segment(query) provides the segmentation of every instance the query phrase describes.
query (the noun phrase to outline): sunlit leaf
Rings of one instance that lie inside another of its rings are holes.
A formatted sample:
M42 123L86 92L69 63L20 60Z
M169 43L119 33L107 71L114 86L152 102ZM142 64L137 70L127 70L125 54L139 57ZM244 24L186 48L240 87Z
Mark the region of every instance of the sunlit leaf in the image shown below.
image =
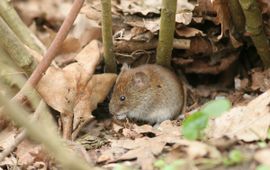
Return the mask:
M270 166L266 165L260 165L256 167L256 170L270 170Z
M231 107L231 103L228 99L224 98L220 98L222 99L217 99L209 102L204 105L200 110L202 112L210 116L211 117L215 117L219 116L226 111L228 111Z
M227 166L239 164L243 162L244 160L244 156L242 152L238 150L234 150L230 151L230 152L228 156L229 157L224 160L224 164Z
M208 116L202 112L201 113L200 111L193 114L186 118L183 122L182 130L182 134L183 134L185 138L192 140L193 140L197 139L200 135L202 130L204 130L206 128L208 121Z
M199 138L203 131L207 126L208 121L209 117L216 117L220 115L231 108L231 104L229 100L224 98L225 99L217 99L209 102L204 105L199 111L194 113L186 118L183 122L182 130L182 134L183 134L185 138L192 140Z

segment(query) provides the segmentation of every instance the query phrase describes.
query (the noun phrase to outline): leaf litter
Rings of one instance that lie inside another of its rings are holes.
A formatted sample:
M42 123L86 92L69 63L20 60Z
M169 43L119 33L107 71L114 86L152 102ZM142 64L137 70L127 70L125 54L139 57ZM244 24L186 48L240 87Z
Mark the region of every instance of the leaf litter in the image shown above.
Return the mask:
M235 75L226 72L232 65L236 64L240 57L239 48L243 46L243 40L235 38L227 5L221 0L209 1L211 0L199 0L197 1L178 1L178 9L176 17L177 26L172 59L173 64L180 66L190 82L201 82L193 85L198 89L191 89L189 96L194 100L188 103L188 110L198 109L203 104L217 96L227 96L232 102L234 107L219 117L211 119L202 139L201 140L191 141L183 138L182 130L182 121L165 121L155 128L149 125L138 125L133 122L128 122L124 125L114 123L111 119L94 121L96 116L107 115L106 111L100 111L102 101L106 100L110 90L116 78L116 74L95 74L102 72L101 57L102 50L98 41L101 37L100 16L101 8L98 0L84 5L71 33L59 52L55 63L48 70L39 84L39 91L49 106L60 113L58 121L59 130L64 132L64 138L73 139L78 143L75 148L85 155L84 149L78 149L84 146L91 161L96 165L111 169L121 164L131 167L151 170L158 161L164 161L166 165L173 164L177 161L184 163L184 169L199 169L205 166L209 169L223 165L223 160L237 147L243 150L247 150L255 153L250 162L256 165L262 164L269 165L269 149L268 145L270 120L269 115L269 70L262 71L256 64L250 72L239 66L246 73ZM113 26L115 50L118 63L127 62L134 66L148 62L153 62L154 51L157 46L157 37L159 29L159 17L161 6L161 1L146 0L142 3L131 0L112 2ZM22 1L16 0L14 4L23 20L47 47L50 44L71 5L71 1L44 1L40 2L33 0ZM0 168L17 167L46 169L55 168L51 160L43 151L41 145L26 140L8 157L0 164ZM0 131L0 151L5 147L5 143L14 140L17 133L15 128L10 127ZM221 81L225 80L234 83L235 91L214 83L207 75L213 76ZM260 0L263 15L269 15L269 3L265 0ZM265 17L264 20L266 33L269 38L269 18ZM193 74L200 75L190 80L188 76ZM266 146L258 145L258 141L266 144ZM98 115L93 116L94 109ZM230 79L224 75L231 75Z

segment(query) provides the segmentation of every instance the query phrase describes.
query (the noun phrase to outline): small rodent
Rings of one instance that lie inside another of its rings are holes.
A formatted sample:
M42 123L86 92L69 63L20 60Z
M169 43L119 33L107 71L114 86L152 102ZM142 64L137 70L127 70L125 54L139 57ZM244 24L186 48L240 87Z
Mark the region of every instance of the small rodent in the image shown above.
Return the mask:
M130 68L125 64L121 67L121 71L117 79L113 90L112 97L109 104L109 110L118 120L122 120L126 118L143 121L154 124L155 123L160 123L165 120L176 118L181 112L184 106L185 102L185 91L182 83L174 73L167 69L159 65L153 64L147 64L134 68Z

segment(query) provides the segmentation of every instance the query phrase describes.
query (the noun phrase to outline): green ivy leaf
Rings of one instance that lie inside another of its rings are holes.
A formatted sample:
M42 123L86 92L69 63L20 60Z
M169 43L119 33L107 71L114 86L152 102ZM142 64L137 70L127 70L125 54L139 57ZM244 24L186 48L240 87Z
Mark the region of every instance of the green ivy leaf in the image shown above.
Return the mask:
M219 116L226 111L228 111L231 107L231 103L228 99L224 98L219 98L221 99L216 99L205 104L200 110L202 112L206 114L211 117L217 117Z
M183 122L182 131L182 135L183 133L184 137L190 140L194 140L198 138L199 138L200 135L203 129L204 130L206 128L208 121L208 116L202 112L198 111L200 112L196 112L186 118Z

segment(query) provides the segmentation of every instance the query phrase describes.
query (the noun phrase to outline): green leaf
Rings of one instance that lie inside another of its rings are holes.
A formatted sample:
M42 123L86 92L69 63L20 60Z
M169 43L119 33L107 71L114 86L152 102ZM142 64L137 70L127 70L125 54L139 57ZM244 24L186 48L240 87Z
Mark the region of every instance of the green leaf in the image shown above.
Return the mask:
M128 167L123 165L118 164L112 169L115 170L134 170Z
M216 99L205 104L200 110L202 112L206 114L211 117L217 117L219 116L226 111L228 111L231 107L231 103L228 99L224 98L219 98L221 99Z
M267 135L267 139L270 139L270 129L269 127Z
M243 162L244 158L244 157L241 151L237 150L232 150L229 154L229 160L230 158L233 162L238 163L239 163Z
M270 166L262 164L262 165L257 166L256 169L257 170L270 170Z
M257 141L257 146L259 146L261 148L265 148L269 145L264 141L259 141L258 143Z
M175 161L168 165L167 165L163 168L161 169L164 170L179 170L183 169L183 164L184 166L185 162L184 160L175 160Z
M228 166L239 164L243 162L244 160L244 156L241 151L237 150L234 150L230 151L230 152L228 156L229 157L225 159L224 162L225 165Z
M164 160L160 159L154 162L154 167L161 169L162 168L166 165L166 162Z
M209 102L204 105L199 111L194 113L186 118L183 122L182 131L182 135L183 133L184 137L190 140L194 140L200 138L203 131L207 126L208 121L209 117L216 117L220 115L231 108L231 104L229 100L224 98L220 98Z
M196 112L186 118L183 122L182 131L182 135L183 133L184 137L190 140L194 140L200 137L202 131L206 128L208 121L208 116L202 112L198 111L200 112Z

